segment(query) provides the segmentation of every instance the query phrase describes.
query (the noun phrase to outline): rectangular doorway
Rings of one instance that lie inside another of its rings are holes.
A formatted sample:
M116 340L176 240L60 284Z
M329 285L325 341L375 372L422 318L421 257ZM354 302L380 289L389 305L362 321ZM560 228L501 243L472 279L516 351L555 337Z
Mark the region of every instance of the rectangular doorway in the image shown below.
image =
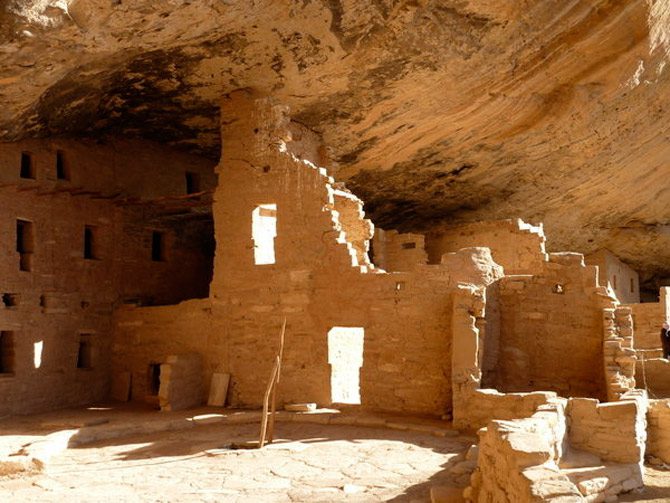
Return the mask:
M363 363L364 329L360 327L332 327L328 333L328 362L331 366L331 399L332 403L361 405L360 387L360 369Z

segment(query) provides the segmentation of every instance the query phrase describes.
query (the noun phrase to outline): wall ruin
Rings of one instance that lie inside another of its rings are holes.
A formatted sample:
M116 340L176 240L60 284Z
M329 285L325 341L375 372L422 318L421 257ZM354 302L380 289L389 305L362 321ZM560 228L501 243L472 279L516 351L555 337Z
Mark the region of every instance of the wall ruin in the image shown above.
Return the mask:
M426 247L429 263L439 263L443 254L456 251L463 248L476 246L489 248L495 261L503 267L507 275L530 274L542 269L542 264L548 260L546 252L544 231L542 225L536 226L526 223L519 219L509 219L442 226L430 230L426 236Z
M637 273L633 268L621 261L618 257L608 250L602 249L594 253L585 256L585 260L588 265L598 266L599 270L599 281L600 285L609 287L614 293L616 297L621 303L625 304L640 303L640 286L639 277Z

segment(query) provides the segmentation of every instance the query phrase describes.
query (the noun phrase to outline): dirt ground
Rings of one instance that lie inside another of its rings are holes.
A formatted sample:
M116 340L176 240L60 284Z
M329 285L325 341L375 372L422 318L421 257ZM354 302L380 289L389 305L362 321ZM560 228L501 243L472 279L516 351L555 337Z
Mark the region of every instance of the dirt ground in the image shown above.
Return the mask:
M633 502L638 501L650 503L666 503L670 502L670 470L661 470L653 467L645 466L645 478L644 476L645 488L642 490L620 495L619 502Z
M277 442L262 451L232 449L230 444L257 438L258 425L208 425L183 431L157 433L98 442L67 450L53 458L44 473L0 480L0 501L22 502L29 501L125 502L130 501L155 502L180 501L219 502L311 502L430 501L430 486L449 484L448 467L452 458L467 447L471 439L461 437L441 438L426 434L366 427L286 423L277 425Z

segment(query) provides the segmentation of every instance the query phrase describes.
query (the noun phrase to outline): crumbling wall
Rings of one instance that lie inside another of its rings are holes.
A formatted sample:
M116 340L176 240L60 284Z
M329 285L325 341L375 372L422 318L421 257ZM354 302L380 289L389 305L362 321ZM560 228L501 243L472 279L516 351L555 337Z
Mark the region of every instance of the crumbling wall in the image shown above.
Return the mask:
M507 421L499 420L491 421L479 434L478 466L471 478L471 485L464 493L466 501L478 502L520 503L542 501L561 501L578 502L585 501L576 486L561 470L558 465L565 434L565 414L561 402L545 406L530 418Z
M400 233L394 230L387 231L380 229L376 229L374 235L373 243L374 259L376 265L389 272L398 271L411 271L416 269L420 265L427 263L427 255L424 249L425 238L422 234Z
M485 247L489 248L495 261L503 267L507 275L530 274L542 269L543 263L548 260L545 248L545 237L542 225L534 226L517 219L501 220L452 225L431 230L426 236L426 250L428 255L429 263L439 263L443 254L468 247Z
M566 409L568 420L569 440L572 446L597 455L604 461L638 464L640 468L638 472L640 484L642 486L642 464L644 460L645 447L647 436L646 428L647 424L646 420L648 401L644 393L637 390L624 395L620 401L601 403L594 399L582 398L571 398Z
M632 391L623 396L621 401L601 404L597 400L576 398L566 399L553 399L542 405L528 418L507 421L495 420L489 422L486 427L479 431L480 441L476 468L471 477L471 486L464 491L466 501L526 502L537 501L604 501L619 494L642 486L642 464L645 452L647 401L644 392ZM585 463L585 452L593 458Z
M338 211L338 189L324 170L291 155L285 108L246 92L234 93L223 104L223 156L219 167L220 183L216 191L214 210L217 244L214 275L210 290L215 324L219 312L225 319L229 349L230 397L233 405L259 405L265 385L264 369L268 376L277 350L277 334L284 318L288 321L279 400L331 403L327 334L332 327L361 327L365 332L363 364L360 370L361 405L365 408L443 414L451 407L451 336L451 295L460 280L483 284L491 281L500 274L488 253L466 250L454 255L446 266L418 265L413 272L389 274L371 273L371 268L360 263L362 235L349 240L346 230L351 228L349 218ZM255 264L251 226L252 212L261 205L276 206L276 234L272 240L274 263ZM365 221L359 212L353 220Z
M373 235L374 231L374 227L369 219L364 219L363 202L345 188L341 187L333 191L334 210L337 211L338 221L345 235L345 239L351 245L355 252L358 265L367 266L371 265L368 254L369 248L369 242Z
M599 285L608 287L612 290L619 301L624 304L640 303L639 277L637 272L632 268L620 260L616 255L605 249L601 249L594 253L585 256L585 260L588 265L598 266L599 272Z
M496 361L487 360L487 370L482 386L494 388L504 392L516 392L542 390L554 391L563 396L582 396L606 398L606 390L602 366L593 363L603 361L603 333L602 308L615 305L604 289L598 287L595 267L585 267L580 254L552 254L551 259L531 276L508 276L500 280L496 288L488 293L498 296L496 314L489 331L499 330Z
M619 400L624 395L635 388L636 384L635 373L637 358L633 345L633 322L630 307L625 307L603 308L603 325L604 337L603 342L604 364L604 372L607 397L609 401Z

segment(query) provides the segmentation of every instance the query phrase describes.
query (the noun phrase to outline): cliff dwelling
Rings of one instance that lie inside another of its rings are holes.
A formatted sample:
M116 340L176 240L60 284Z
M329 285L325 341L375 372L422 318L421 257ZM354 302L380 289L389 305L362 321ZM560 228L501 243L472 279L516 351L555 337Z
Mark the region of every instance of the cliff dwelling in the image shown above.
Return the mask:
M540 2L464 1L235 1L9 0L0 4L0 334L0 501L195 501L488 503L670 501L670 104L670 4L662 0Z

